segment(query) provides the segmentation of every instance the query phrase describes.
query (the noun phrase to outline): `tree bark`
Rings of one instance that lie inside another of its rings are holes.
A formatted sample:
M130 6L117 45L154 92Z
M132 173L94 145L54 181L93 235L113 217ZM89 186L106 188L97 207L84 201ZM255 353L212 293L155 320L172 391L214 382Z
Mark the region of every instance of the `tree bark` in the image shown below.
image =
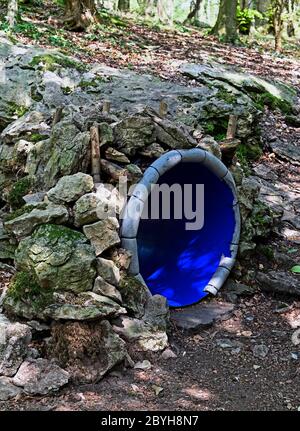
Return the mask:
M155 8L154 5L155 0L137 0L139 7L140 10L139 11L141 15L152 15Z
M155 7L155 0L146 0L145 3L146 3L145 8L145 15L148 16L153 16L155 13L156 12Z
M277 52L281 52L282 48L282 38L283 24L283 20L282 15L284 10L285 4L285 0L274 0L272 1L273 11L273 22L275 37L275 49Z
M129 11L130 9L130 0L118 0L118 10L123 11Z
M237 0L221 0L220 5L218 16L216 23L211 32L211 34L224 37L225 42L234 43L237 38L237 21L236 16L237 4Z
M7 20L10 28L13 28L16 22L16 18L18 13L18 1L16 0L10 0L8 1L7 14Z
M91 25L97 22L97 11L95 3L95 0L66 0L65 15L64 21L69 29L76 31L81 31L85 29Z
M174 5L174 0L158 0L157 3L157 12L159 20L163 23L170 25L172 25L173 21Z
M240 3L241 10L243 10L247 8L248 6L248 1L246 0L241 0Z
M195 1L194 6L188 15L184 23L185 24L189 22L193 21L193 20L197 15L197 14L199 11L202 0L196 0L196 3Z

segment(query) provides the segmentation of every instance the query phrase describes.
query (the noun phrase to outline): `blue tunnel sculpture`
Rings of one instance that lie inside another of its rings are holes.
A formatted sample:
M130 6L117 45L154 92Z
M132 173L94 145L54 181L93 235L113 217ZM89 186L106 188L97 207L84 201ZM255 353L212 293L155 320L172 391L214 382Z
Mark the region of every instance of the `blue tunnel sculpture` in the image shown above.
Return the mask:
M188 150L173 150L160 157L146 170L142 179L133 189L122 218L121 234L123 247L132 252L132 261L129 269L130 273L144 282L152 294L159 294L165 296L172 307L181 307L195 304L210 294L216 295L228 276L234 264L237 252L240 232L240 216L235 184L232 175L221 161L210 153L199 148ZM172 187L167 201L162 193L156 194L153 200L155 185ZM190 218L201 210L201 222ZM186 213L186 203L188 199L192 212ZM176 203L176 190L182 190L181 194ZM167 218L163 212L167 209Z

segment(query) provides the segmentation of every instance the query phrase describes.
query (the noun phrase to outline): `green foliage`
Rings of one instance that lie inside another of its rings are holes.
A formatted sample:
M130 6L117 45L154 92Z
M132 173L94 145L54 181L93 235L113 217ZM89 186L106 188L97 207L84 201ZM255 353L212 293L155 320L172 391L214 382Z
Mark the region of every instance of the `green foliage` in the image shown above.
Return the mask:
M300 265L296 265L292 267L291 270L294 274L300 274Z
M22 300L23 298L29 294L30 296L35 294L40 291L40 287L35 277L31 274L27 272L22 271L17 273L12 279L9 288L9 293L10 297L18 300Z
M95 88L97 88L101 83L111 81L111 78L105 78L98 76L100 77L96 77L93 79L88 81L84 80L80 81L79 86L80 88L85 89L90 87Z
M258 145L244 144L240 144L237 149L236 155L240 162L240 159L245 159L248 161L253 161L257 160L261 156L263 152L260 146Z
M214 132L215 128L214 124L212 123L206 123L203 127L206 133L211 134Z
M125 19L118 15L113 14L112 12L108 10L103 8L98 11L99 15L99 20L100 22L105 24L106 25L113 25L119 27L126 27L128 26L128 22Z
M292 254L298 252L298 248L290 248L292 249L288 249L287 252L287 253Z
M28 108L27 107L20 105L15 104L17 103L12 102L8 102L7 104L8 106L8 110L11 115L15 115L19 118L23 116L28 110Z
M15 183L12 188L8 195L8 202L13 209L17 209L23 206L25 201L21 198L28 193L29 193L33 185L33 180L31 177L27 176L27 177L22 178Z
M25 21L17 22L13 28L11 29L6 21L2 21L0 24L0 30L7 32L5 33L10 33L21 34L34 40L39 40L42 35L42 34L36 25L30 22Z
M73 48L73 45L75 44L72 43L62 35L58 34L52 34L48 36L48 41L52 46L64 48Z
M249 8L241 9L240 5L238 5L237 10L237 19L239 32L242 34L249 34L251 26L255 19L256 18L262 19L264 18L263 14L258 11L254 9Z
M34 143L39 142L48 138L48 136L37 133L32 133L31 135L27 137L28 141L32 142Z
M73 90L70 87L66 86L67 87L62 87L62 90L63 94L67 95L71 94Z

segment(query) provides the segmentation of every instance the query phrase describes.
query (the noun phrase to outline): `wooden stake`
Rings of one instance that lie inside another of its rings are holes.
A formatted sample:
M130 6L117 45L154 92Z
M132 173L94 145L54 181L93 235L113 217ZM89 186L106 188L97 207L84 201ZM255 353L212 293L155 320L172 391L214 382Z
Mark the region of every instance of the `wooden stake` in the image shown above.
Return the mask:
M160 117L164 118L164 116L165 118L168 112L168 104L163 100L160 101L159 109L159 113Z
M90 128L91 150L91 173L93 177L94 181L94 183L99 183L100 181L100 146L99 131L98 126L99 125L95 124Z
M103 103L103 109L102 107L103 114L108 115L110 113L111 107L111 102L108 100L104 100Z
M102 171L107 175L113 179L113 180L118 181L121 176L127 176L128 172L127 169L120 166L116 164L106 160L103 159L100 161L101 165Z
M237 127L237 123L238 117L235 115L230 115L229 118L227 133L226 138L227 140L231 140L235 138L236 131Z
M52 128L53 127L58 123L60 122L62 118L63 108L64 107L58 107L55 112L52 124Z

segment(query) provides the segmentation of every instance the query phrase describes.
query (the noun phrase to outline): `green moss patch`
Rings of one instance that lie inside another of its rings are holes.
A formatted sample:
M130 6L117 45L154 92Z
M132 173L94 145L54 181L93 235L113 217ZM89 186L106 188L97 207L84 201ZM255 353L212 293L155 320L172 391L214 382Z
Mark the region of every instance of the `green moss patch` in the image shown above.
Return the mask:
M8 109L8 113L13 116L15 115L19 118L23 116L28 110L29 108L25 106L19 105L13 102L9 102L7 103Z
M87 238L80 232L78 232L64 226L57 225L51 224L46 224L38 227L35 231L33 235L34 238L46 238L50 241L56 242L58 238L62 241L67 241L87 243Z
M144 312L144 305L146 302L148 295L147 288L138 280L135 277L126 275L128 276L122 278L118 288L121 293L124 305L129 313L137 317L141 317Z
M29 64L30 66L35 67L42 65L43 70L54 71L59 67L73 68L81 72L87 71L87 66L63 55L48 54L44 54L40 55L34 57Z
M12 299L15 301L21 301L30 304L31 307L36 310L42 310L53 302L53 291L44 289L41 288L35 275L29 272L24 271L20 271L15 274L10 283L7 293L7 297Z
M240 144L237 149L236 152L236 157L245 171L246 172L250 169L249 167L249 163L253 161L257 160L261 157L263 153L262 149L259 145L249 144Z
M24 205L24 203L23 196L29 193L31 190L33 186L33 178L29 176L22 178L19 180L13 185L11 190L8 195L8 202L12 208L13 209L18 209Z
M257 109L262 110L264 109L264 106L269 106L272 110L278 109L282 112L286 114L290 114L292 110L292 104L287 101L274 96L271 93L266 92L259 94L251 95L252 99L255 101L255 105Z
M44 140L48 139L48 136L47 135L43 135L38 133L33 133L26 138L31 142L36 143L41 141Z
M35 209L43 210L47 208L47 203L42 202L35 205L28 204L24 205L20 208L12 212L5 216L5 222L12 220L25 214L29 213Z
M236 96L229 92L223 88L220 88L216 96L220 99L231 105L236 103Z
M226 118L219 118L215 120L212 120L208 121L204 124L202 126L205 132L213 137L217 141L221 141L225 139L226 138L228 123L228 117L224 117Z
M16 210L11 213L8 214L5 218L5 220L6 222L14 219L18 217L19 217L24 214L29 213L35 208L33 205L24 205L24 206Z

